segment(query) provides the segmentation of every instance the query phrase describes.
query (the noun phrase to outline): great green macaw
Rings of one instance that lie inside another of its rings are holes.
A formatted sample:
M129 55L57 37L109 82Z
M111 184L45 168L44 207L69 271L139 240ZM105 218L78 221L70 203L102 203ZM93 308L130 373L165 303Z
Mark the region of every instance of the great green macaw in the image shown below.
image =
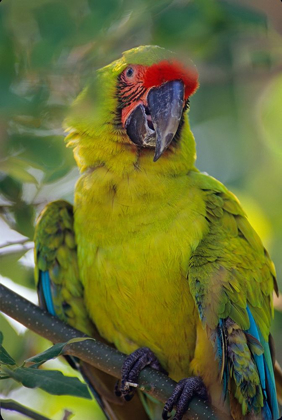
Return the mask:
M50 203L40 216L36 230L36 266L41 302L49 311L90 335L95 333L94 326L105 340L129 356L129 364L125 365L120 391L124 397L130 397L125 385L127 379L136 380L144 359L150 360L153 367L165 369L171 378L180 382L177 393L164 405L163 418L176 406L175 419L181 419L193 394L205 395L206 390L212 404L235 419L279 419L273 364L273 354L269 331L273 313L272 294L278 293L274 266L260 239L251 226L236 197L217 180L197 170L195 166L195 143L188 119L189 99L199 86L195 66L181 64L172 53L156 46L143 46L125 52L121 58L99 70L74 103L66 123L68 128L67 145L74 148L74 155L81 174L75 189L74 207L63 201ZM132 418L146 418L139 405ZM103 400L103 385L93 384ZM136 361L134 375L131 362ZM111 393L109 385L105 394Z

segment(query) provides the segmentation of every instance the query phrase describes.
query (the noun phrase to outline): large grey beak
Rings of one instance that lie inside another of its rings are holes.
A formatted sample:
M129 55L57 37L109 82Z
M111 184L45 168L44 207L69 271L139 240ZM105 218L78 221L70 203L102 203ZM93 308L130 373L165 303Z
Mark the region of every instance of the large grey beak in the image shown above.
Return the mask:
M168 82L161 86L160 87L151 89L148 96L148 105L151 115L152 121L156 134L156 145L155 149L154 162L158 160L164 151L165 151L172 141L177 131L183 111L184 93L184 84L180 81L177 80Z
M129 117L126 126L127 133L131 140L137 145L141 147L155 147L154 162L158 160L162 154L168 147L171 143L178 129L183 110L184 98L184 84L180 81L176 80L165 83L159 87L151 89L148 95L148 108L145 108L142 103L138 105Z

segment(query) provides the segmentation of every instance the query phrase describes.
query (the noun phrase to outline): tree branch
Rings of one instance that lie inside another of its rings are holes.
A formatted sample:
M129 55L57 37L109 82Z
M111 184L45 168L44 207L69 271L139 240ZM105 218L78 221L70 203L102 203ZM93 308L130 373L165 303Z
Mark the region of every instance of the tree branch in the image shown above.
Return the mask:
M88 337L86 335L59 320L6 287L0 283L0 310L36 333L54 343L61 343L66 342L73 338L80 337ZM64 354L72 355L117 378L121 379L121 369L126 356L115 349L94 339L84 341L70 344L66 346ZM139 379L139 389L143 390L165 404L177 383L165 375L151 368L145 368L141 373ZM202 401L195 397L190 403L188 415L190 419L207 418L211 420L216 420L222 416L219 412ZM223 418L227 419L226 414Z
M4 400L0 400L0 408L9 410L18 412L34 420L50 420L50 419L20 404L15 401L8 399ZM1 417L1 413L0 411L0 415Z

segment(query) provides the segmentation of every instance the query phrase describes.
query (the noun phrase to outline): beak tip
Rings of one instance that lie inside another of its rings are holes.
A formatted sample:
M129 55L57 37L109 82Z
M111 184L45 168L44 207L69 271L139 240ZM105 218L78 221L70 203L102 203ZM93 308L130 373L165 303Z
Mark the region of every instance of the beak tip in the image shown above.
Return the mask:
M156 149L155 147L155 152L153 160L153 162L155 162L160 158L164 151L164 149L163 145L159 142L157 140Z
M161 141L163 140L158 136L157 140L157 145L155 150L155 154L153 160L155 162L160 158L163 153L167 148L170 144L173 139L174 135L174 133L168 133L165 138L165 141ZM159 141L158 139L159 137L160 139Z
M160 157L162 153L160 153L156 151L155 152L155 156L154 154L153 162L156 162Z
M153 162L156 162L159 158L161 156L157 156L155 155L153 159Z

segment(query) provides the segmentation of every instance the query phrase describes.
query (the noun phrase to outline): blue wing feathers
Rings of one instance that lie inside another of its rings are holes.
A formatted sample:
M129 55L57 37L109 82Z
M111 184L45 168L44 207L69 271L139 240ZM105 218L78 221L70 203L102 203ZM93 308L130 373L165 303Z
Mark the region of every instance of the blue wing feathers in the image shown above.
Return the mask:
M248 306L247 305L247 310L250 322L250 327L247 332L258 340L261 344L263 348L264 352L260 355L254 354L254 358L257 366L263 391L265 402L265 406L263 410L265 420L275 420L279 418L278 407L274 374L271 356L270 352L269 343L265 341L259 329L256 324L253 316Z
M51 314L55 316L56 315L53 302L52 295L51 286L51 282L48 271L40 271L40 275L39 280L42 292L41 295L41 299L44 301L47 311Z
M274 373L271 355L269 345L269 343L264 340L262 336L261 339L264 349L264 360L266 376L266 387L272 413L273 419L276 419L275 420L279 418L279 412L277 400L277 395L275 381Z
M250 325L249 329L245 331L247 340L253 359L258 371L261 386L263 394L263 400L264 406L262 409L262 415L264 420L277 420L279 415L274 374L272 361L269 344L263 337L257 325L249 307L246 307L249 319ZM220 319L216 331L215 329L213 338L215 345L215 350L217 358L219 362L220 376L222 380L224 399L228 396L228 384L230 377L230 371L228 357L228 347L230 344L228 340L225 324L227 320ZM241 376L235 368L233 371L233 375L239 375L236 381L240 384ZM233 348L240 346L240 343L236 343L232 343ZM236 360L234 359L232 363L236 365ZM243 347L240 351L244 351Z
M279 418L277 400L276 395L276 391L275 382L271 377L271 376L267 365L265 361L266 380L267 392L269 400L269 404L266 404L263 411L265 420L276 420Z
M265 398L266 396L266 387L265 376L264 355L262 354L260 355L254 354L254 358L256 363L260 378L261 384L264 394ZM255 337L260 343L261 341L257 326L254 319L252 314L248 306L247 305L247 310L249 318L250 323L250 327L247 331L250 335L254 337Z

